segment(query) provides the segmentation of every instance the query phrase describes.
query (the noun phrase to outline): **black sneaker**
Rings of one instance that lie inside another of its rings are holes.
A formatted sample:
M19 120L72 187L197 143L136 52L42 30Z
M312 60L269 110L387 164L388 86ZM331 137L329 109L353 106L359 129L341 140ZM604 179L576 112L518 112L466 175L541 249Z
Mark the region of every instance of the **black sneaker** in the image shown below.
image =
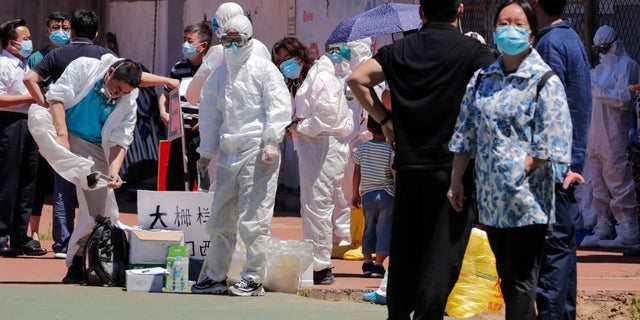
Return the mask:
M199 294L210 294L223 295L228 293L228 289L227 284L225 279L221 281L214 281L206 276L204 276L202 280L191 287L191 292Z
M334 283L335 283L335 278L332 272L332 268L331 267L327 268L326 268L319 271L314 271L313 274L313 280L315 285L330 285Z
M365 261L362 265L363 276L366 278L367 278L371 277L374 269L374 263L371 261Z
M62 284L82 284L84 279L82 268L82 257L77 256L73 258L73 261L70 267L68 267L67 273L62 280Z
M261 283L257 283L250 279L243 279L229 288L229 294L237 296L263 296L265 293L264 289Z
M371 274L371 277L376 278L383 278L385 273L385 269L383 265L377 263L373 265L373 270Z

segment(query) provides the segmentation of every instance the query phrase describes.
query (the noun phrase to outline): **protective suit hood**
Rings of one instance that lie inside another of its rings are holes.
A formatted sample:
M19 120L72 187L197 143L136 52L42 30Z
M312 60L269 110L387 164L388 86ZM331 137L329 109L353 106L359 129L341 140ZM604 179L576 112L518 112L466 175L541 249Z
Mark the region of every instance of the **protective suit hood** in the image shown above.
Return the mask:
M242 15L237 15L230 18L226 23L222 25L222 27L225 33L230 29L235 29L239 32L251 38L253 37L253 31L251 22L246 16Z
M239 4L232 2L227 2L221 4L218 8L215 14L215 17L218 22L220 26L224 26L230 18L240 15L244 15L244 12L242 8Z
M599 55L601 63L605 66L610 67L614 65L618 62L620 57L628 55L625 48L623 41L619 39L616 31L612 28L606 25L604 25L599 28L594 36L594 45L598 46L606 44L611 44L611 48L604 54Z
M351 59L349 63L352 72L354 70L362 63L372 57L371 47L372 43L371 38L366 38L346 43L351 51Z
M597 30L595 35L594 36L594 45L600 45L613 42L613 41L617 39L617 32L612 28L606 25L603 25Z

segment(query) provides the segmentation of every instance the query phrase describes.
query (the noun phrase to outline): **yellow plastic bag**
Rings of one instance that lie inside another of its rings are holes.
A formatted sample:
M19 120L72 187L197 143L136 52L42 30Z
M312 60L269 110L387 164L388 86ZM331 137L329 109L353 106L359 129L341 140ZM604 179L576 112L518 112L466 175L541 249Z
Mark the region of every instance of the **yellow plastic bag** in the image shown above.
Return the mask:
M467 318L486 311L497 313L503 308L504 302L500 287L500 280L498 277L495 264L495 258L492 252L485 232L479 229L474 228L471 233L468 245L466 249L459 278L449 296L446 307L446 311L448 316L459 318Z

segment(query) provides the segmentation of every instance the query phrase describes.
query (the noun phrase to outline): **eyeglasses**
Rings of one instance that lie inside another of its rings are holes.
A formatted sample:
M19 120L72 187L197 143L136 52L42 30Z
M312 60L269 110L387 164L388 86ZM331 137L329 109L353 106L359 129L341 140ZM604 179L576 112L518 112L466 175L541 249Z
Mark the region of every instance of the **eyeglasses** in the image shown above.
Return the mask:
M330 54L340 54L341 51L340 48L331 48L329 49L328 49L327 53Z
M604 43L599 45L593 45L592 47L592 51L596 54L606 54L611 48L613 44L617 39L618 38L614 38L613 40L608 43Z
M248 42L251 38L243 34L237 33L233 33L229 34L224 34L221 38L221 43L224 47L228 48L234 45L237 47L242 47L246 46Z

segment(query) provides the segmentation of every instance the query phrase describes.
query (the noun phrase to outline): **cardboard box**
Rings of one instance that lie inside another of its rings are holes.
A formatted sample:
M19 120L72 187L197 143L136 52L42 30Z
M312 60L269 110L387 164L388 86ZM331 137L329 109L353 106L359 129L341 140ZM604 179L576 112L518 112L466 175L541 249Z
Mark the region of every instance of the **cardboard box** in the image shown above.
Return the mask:
M162 292L163 284L163 276L166 272L161 268L157 268L163 270L162 272L158 271L149 271L153 269L127 270L126 273L126 287L127 291L132 292Z
M139 230L137 231L130 231L129 235L130 251L130 264L134 265L158 265L163 266L166 264L166 260L170 246L184 246L184 231L169 231L165 230L155 231L147 231Z

